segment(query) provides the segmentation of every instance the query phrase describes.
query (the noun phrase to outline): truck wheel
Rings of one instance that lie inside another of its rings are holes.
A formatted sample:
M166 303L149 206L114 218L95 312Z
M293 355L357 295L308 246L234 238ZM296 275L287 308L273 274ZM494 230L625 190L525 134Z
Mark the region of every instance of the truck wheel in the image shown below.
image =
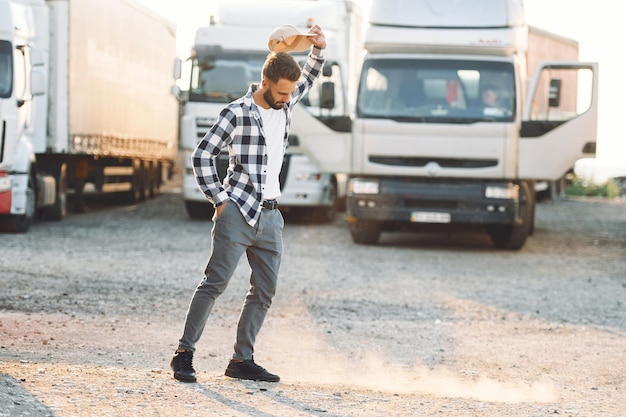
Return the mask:
M151 178L150 161L142 161L141 164L141 201L144 201L150 198L150 176Z
M341 196L343 197L338 197L336 207L338 212L345 212L347 207L347 199L345 195Z
M67 213L67 188L68 184L67 175L67 163L61 163L54 174L56 185L56 192L54 204L43 209L41 214L43 219L58 221L63 219Z
M499 249L510 250L518 250L522 248L533 228L534 214L534 208L535 204L533 192L527 182L520 183L520 211L519 216L521 223L514 225L505 225L490 228L488 232L495 247Z
M157 168L157 164L158 163L154 162L149 163L148 178L148 198L154 198L157 194L158 185L157 176L158 173Z
M168 174L169 176L169 169L167 169L163 167L163 163L159 162L157 162L155 167L154 168L154 190L155 196L157 193L158 195L161 188L161 185L163 185L163 178L167 177Z
M127 204L135 204L143 200L144 195L143 182L142 162L136 158L132 162L132 167L133 167L131 179L131 186L130 190L124 192L123 197L123 202Z
M36 208L36 196L35 181L32 175L29 178L26 194L26 203L25 214L21 215L11 215L3 225L5 226L7 231L15 233L24 233L28 231L34 219Z
M199 202L195 201L185 201L185 207L188 214L190 218L197 220L202 220L211 219L214 213L214 209L210 203Z
M380 238L382 226L380 222L372 220L367 220L357 219L350 223L350 229L352 237L354 243L361 244L376 244Z

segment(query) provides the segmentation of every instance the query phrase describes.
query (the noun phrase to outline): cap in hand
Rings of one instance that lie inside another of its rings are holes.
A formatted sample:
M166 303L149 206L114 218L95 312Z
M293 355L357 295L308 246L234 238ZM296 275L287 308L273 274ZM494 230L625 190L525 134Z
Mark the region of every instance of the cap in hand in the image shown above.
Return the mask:
M310 38L316 36L315 34L300 32L294 25L282 25L273 30L269 37L268 44L268 50L275 52L302 52L308 50L312 45Z

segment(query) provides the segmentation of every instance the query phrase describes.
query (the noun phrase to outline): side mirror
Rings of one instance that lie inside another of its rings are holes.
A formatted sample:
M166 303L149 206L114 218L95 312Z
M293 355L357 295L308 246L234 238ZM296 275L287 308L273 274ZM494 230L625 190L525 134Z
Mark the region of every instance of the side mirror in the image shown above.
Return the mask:
M44 71L40 68L34 68L31 70L30 91L31 95L34 96L43 95L46 91L46 77Z
M182 99L181 98L181 90L179 86L175 84L173 85L172 85L170 89L170 93L178 100Z
M326 109L333 109L335 106L335 84L332 82L323 82L321 85L320 107Z
M45 58L44 54L41 50L34 48L33 47L30 51L30 55L31 65L34 66L43 66L45 63Z
M550 82L548 99L549 103L548 103L550 107L560 107L561 80L562 79L551 79Z

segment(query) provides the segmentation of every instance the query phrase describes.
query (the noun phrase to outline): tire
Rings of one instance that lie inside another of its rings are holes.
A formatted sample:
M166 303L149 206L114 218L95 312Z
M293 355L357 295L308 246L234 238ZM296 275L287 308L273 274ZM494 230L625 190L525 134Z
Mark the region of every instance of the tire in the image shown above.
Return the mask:
M53 174L56 182L56 190L55 201L53 205L48 207L43 208L41 214L43 219L57 221L63 220L67 214L67 189L68 185L67 170L67 164L62 162Z
M189 217L195 220L204 220L211 219L214 213L214 209L212 205L208 203L193 201L185 201L185 207Z
M382 229L382 225L379 221L369 220L357 219L350 223L350 231L354 243L361 244L375 244L379 241Z
M493 227L489 229L489 234L494 245L497 249L508 250L518 250L522 248L534 227L534 209L535 205L534 194L527 182L520 183L520 211L519 216L521 223L514 225L505 225Z
M157 194L158 185L157 176L158 172L156 167L158 166L156 162L149 163L148 180L148 198L154 198Z
M338 212L345 212L347 208L347 198L344 194L343 196L337 199L337 202L336 207Z
M123 202L127 204L135 204L143 200L145 196L144 192L143 183L143 175L142 164L140 160L134 159L132 162L133 171L131 181L131 189L125 192L123 196Z
M164 169L162 163L160 162L155 162L154 171L155 196L156 195L158 195L160 191L160 187L162 186L163 182Z
M152 182L152 165L150 161L141 161L141 182L142 186L141 197L141 201L145 201L154 196L154 190Z

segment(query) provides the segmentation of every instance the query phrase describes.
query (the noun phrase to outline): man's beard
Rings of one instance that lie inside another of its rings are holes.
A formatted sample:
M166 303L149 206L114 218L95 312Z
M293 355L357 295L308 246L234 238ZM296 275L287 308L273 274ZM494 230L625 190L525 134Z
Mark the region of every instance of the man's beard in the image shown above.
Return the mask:
M274 99L273 95L272 95L270 90L269 89L264 92L263 97L264 99L269 105L272 109L279 110L283 108L285 103L283 102L279 105Z

